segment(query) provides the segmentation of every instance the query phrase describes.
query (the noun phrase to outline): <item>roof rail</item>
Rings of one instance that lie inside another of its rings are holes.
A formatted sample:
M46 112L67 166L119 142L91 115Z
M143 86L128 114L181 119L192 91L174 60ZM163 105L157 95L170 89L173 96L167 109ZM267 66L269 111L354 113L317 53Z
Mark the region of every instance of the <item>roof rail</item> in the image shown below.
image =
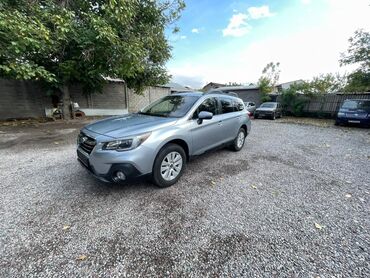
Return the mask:
M219 94L228 95L236 97L239 97L237 93L233 92L224 91L218 90L211 90L203 94Z

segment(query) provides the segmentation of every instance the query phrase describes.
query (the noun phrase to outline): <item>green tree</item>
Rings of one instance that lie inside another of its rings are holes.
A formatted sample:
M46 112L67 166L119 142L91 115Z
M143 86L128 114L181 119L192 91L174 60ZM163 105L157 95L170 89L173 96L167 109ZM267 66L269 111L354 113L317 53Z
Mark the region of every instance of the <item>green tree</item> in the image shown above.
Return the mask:
M69 86L76 83L82 84L84 92L96 92L101 90L106 81L104 77L123 78L129 86L139 92L145 87L166 82L169 77L164 64L170 57L170 47L165 35L165 30L173 25L180 15L185 6L183 0L163 1L141 0L32 0L3 0L0 4L0 76L26 80L39 80L45 83L50 89L62 91L65 107L69 104ZM65 109L65 117L70 116Z
M345 87L345 91L352 92L370 91L370 33L362 30L356 30L354 36L349 39L350 45L346 53L342 53L340 61L341 65L358 64L359 68L350 74L348 76L347 86Z
M279 62L275 63L273 62L269 62L265 67L262 72L262 76L259 79L258 83L259 89L261 93L261 101L265 102L271 100L270 96L268 95L273 92L274 92L280 76L280 70L279 68L280 64Z

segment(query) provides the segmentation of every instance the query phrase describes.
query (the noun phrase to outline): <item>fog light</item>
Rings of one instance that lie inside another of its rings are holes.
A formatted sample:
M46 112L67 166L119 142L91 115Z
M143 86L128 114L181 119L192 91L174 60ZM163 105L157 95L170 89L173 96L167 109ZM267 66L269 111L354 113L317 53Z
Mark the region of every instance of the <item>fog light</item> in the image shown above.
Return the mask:
M114 179L113 177L114 181L118 182L116 181L122 181L126 179L126 178L125 174L121 171L117 171L115 174Z

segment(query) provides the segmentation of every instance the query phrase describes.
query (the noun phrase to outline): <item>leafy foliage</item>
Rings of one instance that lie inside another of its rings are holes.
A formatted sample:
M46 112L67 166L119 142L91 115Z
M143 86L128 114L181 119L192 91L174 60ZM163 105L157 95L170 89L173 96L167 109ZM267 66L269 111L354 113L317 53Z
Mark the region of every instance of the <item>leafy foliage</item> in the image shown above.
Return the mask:
M354 36L349 39L350 45L346 54L342 53L342 57L339 62L343 65L354 64L359 63L361 68L369 70L370 68L370 33L364 31L360 29L355 32Z
M359 64L359 68L355 71L348 75L348 82L345 87L345 91L350 92L357 92L370 91L370 33L362 30L357 30L354 35L354 36L349 39L350 46L345 54L342 54L342 57L340 61L341 65L355 64Z
M304 92L307 92L309 87L309 83L307 82L304 82L300 83L295 83L291 85L288 89L283 90L282 94L281 95L281 103L284 111L290 113L295 116L302 116L303 114L303 110L308 101L308 97L304 97Z
M184 7L183 0L168 1L133 0L76 0L72 1L64 0L8 0L0 2L0 76L19 79L41 80L54 87L76 83L80 83L87 92L100 91L105 81L104 76L124 79L130 87L140 91L145 86L163 83L169 79L165 67L165 63L170 57L170 47L164 33L166 28L172 25Z
M280 70L279 68L280 64L278 61L277 63L269 62L265 67L262 72L262 75L259 80L258 83L259 88L262 96L261 97L261 101L265 102L271 100L270 96L268 94L272 93L274 91L279 79L280 74Z
M348 75L348 82L346 86L345 87L345 91L348 92L369 92L370 90L370 70L367 71L362 69L359 69L355 71Z

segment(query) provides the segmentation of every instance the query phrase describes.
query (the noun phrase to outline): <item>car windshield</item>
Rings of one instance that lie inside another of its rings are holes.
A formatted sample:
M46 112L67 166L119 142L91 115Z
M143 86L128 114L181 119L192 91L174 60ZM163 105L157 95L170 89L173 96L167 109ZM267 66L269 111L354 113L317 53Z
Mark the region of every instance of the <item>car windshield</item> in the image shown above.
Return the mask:
M163 117L183 117L190 109L199 98L198 96L187 96L175 95L171 95L162 98L149 105L138 113L147 115Z
M366 100L367 101L355 100L347 100L349 101L345 101L342 107L342 108L349 109L362 109L368 111L370 111L370 101Z
M259 107L264 108L274 108L278 105L276 104L278 103L269 102L265 103L261 104L261 106Z

